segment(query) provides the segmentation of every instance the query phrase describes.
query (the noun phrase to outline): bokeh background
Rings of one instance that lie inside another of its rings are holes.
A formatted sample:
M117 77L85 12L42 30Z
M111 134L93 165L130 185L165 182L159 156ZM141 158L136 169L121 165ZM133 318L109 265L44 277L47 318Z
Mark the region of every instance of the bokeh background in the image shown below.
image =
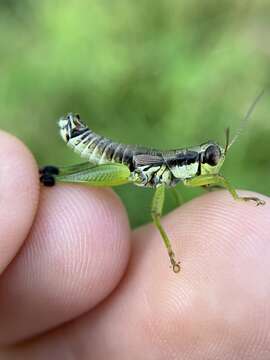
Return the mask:
M270 0L129 0L65 0L9 0L0 2L0 127L14 134L24 141L34 154L40 164L73 164L82 160L64 145L58 135L56 120L66 112L78 112L94 131L120 141L162 148L175 148L198 144L210 139L224 143L224 129L229 126L234 132L251 103L262 88L266 90L244 133L228 154L222 173L238 188L250 189L270 195L270 93L269 89L270 71ZM152 190L127 185L117 189L128 210L132 225L136 226L150 220L149 212ZM193 190L178 186L185 202L203 192L198 189ZM173 197L168 195L166 212L174 206Z

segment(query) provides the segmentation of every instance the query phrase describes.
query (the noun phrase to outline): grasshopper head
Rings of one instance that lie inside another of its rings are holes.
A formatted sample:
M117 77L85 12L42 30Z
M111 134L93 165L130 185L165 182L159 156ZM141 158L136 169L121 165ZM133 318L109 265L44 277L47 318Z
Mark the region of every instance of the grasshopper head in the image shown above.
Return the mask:
M75 115L71 113L67 114L67 115L60 118L58 124L60 130L60 134L62 138L63 138L65 142L69 142L70 139L74 137L79 135L81 132L85 130L85 125L81 123L79 115Z
M225 155L226 155L225 149L218 144L213 142L208 142L206 143L201 145L201 173L202 175L213 174L217 174L222 166L225 159Z

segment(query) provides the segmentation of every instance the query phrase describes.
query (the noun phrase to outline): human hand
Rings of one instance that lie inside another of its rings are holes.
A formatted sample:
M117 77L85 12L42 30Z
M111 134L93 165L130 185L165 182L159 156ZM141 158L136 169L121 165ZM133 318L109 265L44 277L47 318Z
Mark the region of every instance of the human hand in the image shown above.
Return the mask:
M37 165L28 150L15 138L2 132L0 136L1 149L0 196L0 359L78 359L181 360L244 359L269 360L270 353L270 207L268 198L264 207L234 201L226 191L215 192L199 197L171 213L162 220L170 237L177 256L181 259L182 271L175 275L170 268L166 252L159 234L153 225L146 225L131 233L126 213L118 198L111 190L69 185L58 185L51 189L39 187Z

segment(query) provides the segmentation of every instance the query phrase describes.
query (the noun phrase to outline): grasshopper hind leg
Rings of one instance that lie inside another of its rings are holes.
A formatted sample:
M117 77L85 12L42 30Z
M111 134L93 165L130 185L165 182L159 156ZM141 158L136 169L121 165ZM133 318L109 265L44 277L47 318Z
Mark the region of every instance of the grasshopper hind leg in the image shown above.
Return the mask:
M54 186L55 182L74 183L82 183L94 186L108 187L120 185L130 182L130 171L128 167L124 165L115 163L107 164L94 165L88 162L76 165L58 168L54 166L46 166L40 170L40 180L44 185L49 187Z
M40 181L44 186L51 187L55 185L58 176L63 176L73 174L79 171L85 170L90 168L92 165L88 162L78 164L69 166L63 166L59 167L50 165L45 166L39 169L40 179Z

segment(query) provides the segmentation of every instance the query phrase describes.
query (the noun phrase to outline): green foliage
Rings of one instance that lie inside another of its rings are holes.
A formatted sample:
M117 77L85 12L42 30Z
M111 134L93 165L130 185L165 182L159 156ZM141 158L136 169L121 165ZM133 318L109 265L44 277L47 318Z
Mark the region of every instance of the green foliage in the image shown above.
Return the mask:
M163 148L173 148L196 144L211 139L225 142L224 129L230 125L233 133L247 109L261 88L267 88L270 76L269 45L269 22L270 8L269 1L230 0L224 1L204 0L149 0L129 1L125 0L57 1L11 0L0 3L0 43L1 47L0 70L0 104L1 110L0 127L17 135L30 147L40 164L72 164L81 160L60 141L55 121L66 112L79 112L82 118L97 132L123 142L140 144ZM264 95L244 133L231 150L224 166L223 173L237 187L255 190L270 195L269 181L270 177L270 123L268 114L270 91ZM150 219L149 214L151 191L128 186L118 190L129 211L132 224L137 225ZM180 187L185 199L189 199L199 192ZM170 200L167 210L175 204Z

